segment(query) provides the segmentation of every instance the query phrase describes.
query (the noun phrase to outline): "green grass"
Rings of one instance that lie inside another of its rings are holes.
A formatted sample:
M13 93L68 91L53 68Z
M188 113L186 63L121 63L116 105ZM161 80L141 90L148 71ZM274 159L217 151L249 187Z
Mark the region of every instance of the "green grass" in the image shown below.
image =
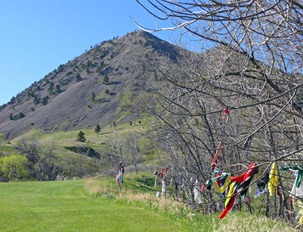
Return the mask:
M220 213L205 215L187 208L186 205L167 199L156 198L155 195L156 191L160 191L159 186L155 188L153 186L153 177L146 173L141 174L137 176L132 173L126 175L124 189L122 194L119 193L118 189L114 184L111 178L91 179L87 187L96 196L106 196L112 199L118 204L138 207L143 208L149 211L151 210L159 214L170 218L181 225L181 232L185 227L185 231L197 231L208 232L212 231L221 232L231 231L252 232L266 231L270 232L283 231L297 231L294 227L280 220L273 220L263 216L248 213L244 208L242 211L231 211L224 219L220 220L218 217Z
M150 181L147 176L136 176L130 173L125 179L125 187L121 194L116 184L113 177L106 177L84 180L49 182L22 182L0 183L0 232L17 232L53 231L65 232L121 231L193 231L243 231L296 231L285 223L253 215L243 212L230 212L224 220L218 219L218 214L206 215L197 212L193 212L180 203L155 197L153 187L145 181Z
M86 129L81 130L85 133L86 142L78 142L77 137L80 130L68 131L58 131L51 133L43 133L43 131L34 129L10 141L9 145L6 141L0 141L0 148L6 155L20 153L14 148L22 144L22 140L28 141L29 144L34 141L38 143L41 148L48 150L53 146L54 150L53 151L57 158L58 165L64 168L69 157L74 159L84 154L75 153L65 148L68 147L89 147L93 149L97 152L104 155L103 161L106 161L107 154L112 152L110 149L110 145L113 139L113 137L121 140L133 135L138 134L143 135L146 131L148 126L143 123L133 124L131 127L128 123L118 125L114 130L108 125L102 129L100 133L96 134L94 128ZM153 164L152 160L154 157L149 155L152 151L149 141L142 138L137 142L143 155L142 156L144 162ZM69 174L70 167L65 168L69 170L64 170L67 175L75 175L70 173ZM89 164L92 162L96 162L96 160L92 160L86 159L85 162ZM99 170L94 170L94 172L99 172ZM104 170L110 167L106 166ZM91 174L88 171L87 174Z
M1 152L4 154L18 154L21 152L16 149L16 148L9 144L4 144L6 145L1 146Z
M142 127L147 126L143 123L130 126L128 122L122 125L118 125L114 130L108 125L104 128L102 128L101 133L96 134L94 128L81 130L85 133L86 142L81 142L77 141L79 130L69 131L58 131L51 133L43 133L43 131L34 129L10 141L3 141L0 137L0 150L5 155L18 154L22 151L17 151L17 147L23 147L22 142L25 141L29 144L36 142L41 150L46 152L51 150L56 157L55 164L61 168L62 172L65 176L74 177L72 176L92 175L98 172L101 173L107 173L112 168L110 163L109 154L116 152L111 150L111 145L114 138L122 142L124 146L128 146L126 142L128 137L145 133L147 131ZM155 164L151 160L155 158L149 155L152 151L149 141L143 137L139 137L138 145L140 148L141 153L140 162L144 162L144 164ZM102 156L100 160L89 157L84 152L80 153L66 149L68 147L89 147ZM132 163L132 158L126 153L124 159L126 163Z
M1 193L0 202L0 231L4 232L13 231L28 231L32 232L37 231L61 231L59 232L68 231L137 231L153 231L157 230L166 231L186 231L182 226L172 219L150 210L117 203L112 199L101 197L94 197L83 188L83 181L63 181L61 182L44 182L4 183L0 184Z
M76 141L78 134L80 130L69 131L58 131L50 133L45 133L41 130L33 129L22 135L10 141L14 145L23 140L34 140L39 142L42 144L50 144L54 141L57 146L65 146L77 143L82 144L82 145L86 143L80 143ZM96 134L94 130L96 128L85 129L81 129L81 131L85 133L85 138L90 144L94 146L99 146L100 142L104 142L111 138L113 130L108 124L106 127L101 130L100 134ZM141 129L145 126L143 125L130 126L129 123L125 123L116 127L115 132L118 136L127 134L127 133L139 131L141 132L146 130Z

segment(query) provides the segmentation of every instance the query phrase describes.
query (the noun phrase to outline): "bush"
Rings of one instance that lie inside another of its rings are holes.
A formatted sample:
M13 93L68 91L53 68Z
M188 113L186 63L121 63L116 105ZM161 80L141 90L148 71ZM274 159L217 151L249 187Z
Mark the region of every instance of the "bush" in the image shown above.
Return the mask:
M27 158L25 156L19 155L11 155L9 156L5 156L0 158L0 173L1 179L2 181L19 180L28 178L29 174L29 172L27 168L28 162Z

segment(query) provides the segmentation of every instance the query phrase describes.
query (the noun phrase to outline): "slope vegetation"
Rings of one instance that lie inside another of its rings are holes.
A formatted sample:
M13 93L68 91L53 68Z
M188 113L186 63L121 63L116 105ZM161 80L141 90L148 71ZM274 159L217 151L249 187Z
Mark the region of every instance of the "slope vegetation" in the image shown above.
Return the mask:
M164 63L168 66L175 66L182 57L184 50L159 39L152 35L141 31L135 31L124 36L103 42L94 46L88 51L54 70L39 81L34 83L29 87L16 96L12 98L10 102L0 107L0 132L4 133L4 138L10 140L32 129L42 129L45 134L61 130L67 131L71 130L93 128L97 123L103 127L111 123L119 123L128 122L140 117L139 113L132 110L138 100L146 91L150 91L148 83L154 76L156 67Z

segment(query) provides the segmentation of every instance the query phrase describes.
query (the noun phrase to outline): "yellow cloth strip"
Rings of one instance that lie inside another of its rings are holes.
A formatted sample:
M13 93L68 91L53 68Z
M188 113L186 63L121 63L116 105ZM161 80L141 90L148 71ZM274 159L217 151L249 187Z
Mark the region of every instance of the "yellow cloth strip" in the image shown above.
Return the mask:
M219 185L217 181L214 181L214 187L216 192L219 193L223 193L227 188L230 183L231 175L232 174L227 174L227 176L224 183L222 187L219 187Z
M226 207L231 199L231 195L232 196L234 192L235 186L237 183L238 182L232 182L230 185L229 189L225 203L225 207Z
M278 185L279 184L278 175L278 169L276 163L277 162L274 162L271 167L270 173L269 176L268 188L270 196L273 196L275 191L275 189Z

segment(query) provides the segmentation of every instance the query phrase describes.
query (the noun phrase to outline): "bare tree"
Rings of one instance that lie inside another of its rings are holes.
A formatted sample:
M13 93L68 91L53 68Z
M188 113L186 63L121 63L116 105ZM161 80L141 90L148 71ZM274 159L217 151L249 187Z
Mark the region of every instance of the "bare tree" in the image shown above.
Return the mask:
M109 163L115 170L117 166L119 162L119 161L123 159L125 151L124 148L124 142L122 138L118 136L114 129L113 130L112 135L110 139L107 142L107 146L109 151L108 155Z
M222 168L233 173L241 172L242 166L256 160L266 171L273 161L301 162L300 154L303 148L302 120L303 84L302 74L303 44L303 4L295 0L291 1L281 0L273 1L265 0L224 0L220 1L214 0L184 1L172 0L136 0L140 5L152 15L159 24L163 21L171 21L171 27L159 27L148 29L138 24L142 28L149 31L180 30L184 34L188 33L199 39L203 53L187 56L186 61L182 60L176 68L162 66L158 68L153 95L146 99L147 104L141 103L143 108L160 119L155 125L158 136L163 141L163 147L171 156L171 162L175 169L183 172L189 177L198 177L204 181L210 176L210 164L220 141L224 142L219 161ZM210 195L205 198L209 203L215 199ZM150 100L157 103L151 107Z
M28 160L28 167L30 175L30 179L31 178L35 180L54 180L59 172L61 170L56 162L56 157L54 153L55 149L55 145L53 144L49 147L42 147L38 142L34 141L30 141L22 140L20 144L16 147L24 154L25 154Z
M126 151L125 158L134 166L136 174L138 175L138 164L141 160L142 156L140 153L139 142L139 135L138 135L134 133L129 133L125 139L126 139L125 143Z
M120 160L124 160L126 164L133 165L136 173L138 174L138 165L142 159L142 155L140 149L140 140L139 136L140 136L138 133L130 132L122 136L117 135L113 130L113 133L111 138L107 143L109 150L110 155L109 156L112 161L114 166L117 165Z

